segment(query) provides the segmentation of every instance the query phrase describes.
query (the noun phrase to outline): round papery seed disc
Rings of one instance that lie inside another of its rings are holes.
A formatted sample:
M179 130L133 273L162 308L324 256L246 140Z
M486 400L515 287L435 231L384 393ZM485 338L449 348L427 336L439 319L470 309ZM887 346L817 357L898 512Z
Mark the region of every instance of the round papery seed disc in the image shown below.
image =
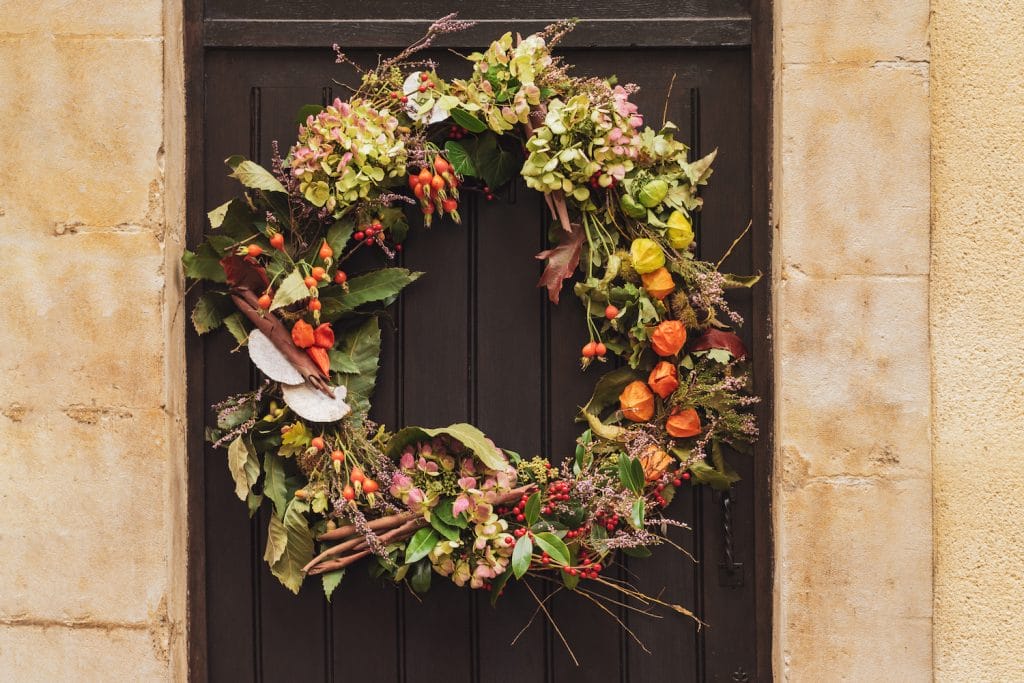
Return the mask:
M267 336L260 331L254 329L249 333L248 346L249 354L252 361L268 378L286 385L295 385L304 384L304 378L281 351L277 349Z
M314 422L333 422L339 420L348 414L352 410L344 400L347 395L347 387L343 386L333 387L334 398L330 398L320 391L311 387L307 384L299 385L282 385L283 399L292 410L301 417Z

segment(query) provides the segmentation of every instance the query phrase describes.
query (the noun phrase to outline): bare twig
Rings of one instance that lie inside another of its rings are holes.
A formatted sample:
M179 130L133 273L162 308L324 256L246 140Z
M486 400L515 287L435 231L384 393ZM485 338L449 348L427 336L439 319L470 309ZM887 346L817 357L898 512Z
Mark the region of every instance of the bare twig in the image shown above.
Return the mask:
M746 227L736 239L732 243L716 264L714 269L718 270L734 249L752 227L752 219Z
M559 629L550 612L527 581L523 583L537 602L540 608L544 613L566 648L568 653L574 664L578 667L579 663L573 651L561 630Z

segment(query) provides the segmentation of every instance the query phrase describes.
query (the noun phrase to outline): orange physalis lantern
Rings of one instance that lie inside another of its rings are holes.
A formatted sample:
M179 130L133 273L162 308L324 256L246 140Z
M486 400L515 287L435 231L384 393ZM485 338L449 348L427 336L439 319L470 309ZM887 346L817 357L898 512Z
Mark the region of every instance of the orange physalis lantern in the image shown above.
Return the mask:
M654 445L650 445L639 459L644 471L646 481L649 482L659 479L664 473L672 462L672 458L663 450Z
M699 416L696 410L692 408L674 410L666 422L666 431L672 436L678 438L683 438L695 436L701 434L701 425Z
M670 272L663 266L649 273L643 274L641 278L645 289L649 295L659 300L663 299L674 290L675 286Z
M309 324L302 320L297 320L291 331L292 339L296 346L303 349L313 346L315 342L313 327Z
M635 422L644 422L650 420L654 413L654 397L651 391L643 381L638 380L627 385L620 395L620 406L624 416L628 419Z
M676 355L686 343L686 329L682 322L675 320L668 320L660 323L655 329L651 336L652 349L660 356L667 357Z
M678 389L679 383L677 377L677 371L675 365L666 361L661 361L652 369L647 382L652 391L664 400Z

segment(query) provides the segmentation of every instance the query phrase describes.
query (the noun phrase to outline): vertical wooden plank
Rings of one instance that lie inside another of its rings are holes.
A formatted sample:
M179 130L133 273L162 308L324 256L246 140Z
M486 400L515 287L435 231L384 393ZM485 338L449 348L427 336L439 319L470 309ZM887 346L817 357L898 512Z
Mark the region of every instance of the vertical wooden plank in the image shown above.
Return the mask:
M701 258L717 261L752 218L750 135L750 87L747 59L743 53L713 52L704 56L701 90L701 151L718 148L716 177L728 179L728 186L716 186L713 179L704 193L706 204L702 214L700 248ZM720 574L720 566L724 566L723 549L726 541L720 495L704 495L703 510L704 518L703 551L705 619L714 626L705 633L706 676L710 679L727 679L734 676L752 675L756 668L756 622L751 616L755 587L753 559L753 464L749 457L726 451L726 456L743 478L732 491L732 542L742 563L742 585L734 586ZM723 268L745 273L753 271L751 242L749 237L737 245ZM752 312L750 290L733 290L728 297L731 305L749 322ZM739 331L748 347L752 343L749 323Z
M427 272L405 295L402 347L404 363L403 401L405 422L410 425L441 426L466 420L468 413L467 388L469 377L467 338L468 300L468 238L465 228L440 219L428 230L414 226L403 251L407 267ZM403 595L406 625L404 634L406 671L405 680L417 682L444 681L451 683L471 680L471 654L469 625L470 605L469 591L437 577L422 602L409 595Z
M205 449L205 498L210 502L206 516L206 540L207 626L209 658L208 674L211 680L230 678L255 680L258 675L257 633L258 623L254 613L255 599L254 553L252 525L245 508L232 495L233 485L226 464L226 455L223 449L213 450L208 444ZM206 116L219 122L206 129L204 163L205 206L214 206L233 196L235 189L226 175L222 160L236 149L247 150L250 133L248 125L233 122L249 122L250 102L247 83L236 60L218 55L209 59L206 95ZM204 356L218 361L205 368L204 399L208 405L248 389L250 382L248 359L243 355L229 353L235 344L226 334L216 334L203 339ZM206 408L207 423L213 423L216 417Z
M541 330L536 284L540 268L533 256L542 249L538 221L542 199L519 182L495 202L480 202L471 225L476 237L476 334L474 399L476 424L499 445L529 458L542 452L542 423L538 411L542 385ZM545 629L535 626L522 635L514 649L510 642L529 621L535 606L524 587L513 582L493 609L486 593L476 594L477 664L474 680L541 680L544 675L543 647Z

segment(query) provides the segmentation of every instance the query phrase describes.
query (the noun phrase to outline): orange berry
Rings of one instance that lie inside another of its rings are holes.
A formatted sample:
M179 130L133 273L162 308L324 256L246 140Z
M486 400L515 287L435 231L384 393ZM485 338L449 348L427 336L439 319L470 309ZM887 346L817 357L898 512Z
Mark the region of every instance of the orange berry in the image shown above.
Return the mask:
M304 283L307 289L311 289L316 287L317 283L316 279L310 276L304 277Z
M352 501L355 497L355 491L351 485L346 485L343 490L342 494L345 500Z
M343 462L345 459L345 455L343 451L339 450L332 451L331 458L332 460L338 462Z
M356 483L365 481L366 478L364 472L358 467L354 467L351 473L350 477L351 481L356 482Z
M258 304L259 308L265 310L269 309L272 303L272 299L269 295L265 294L260 296L258 300Z
M311 298L308 304L308 311L320 311L322 307L321 301L317 298Z
M311 272L312 277L318 280L322 280L326 279L326 272L324 268L318 266L313 268Z
M372 493L376 492L379 488L379 484L375 480L371 479L366 479L363 483L362 487L365 493Z
M281 233L276 233L270 237L270 244L275 248L279 250L283 250L285 241L284 235Z
M325 443L323 437L314 437L311 441L311 446L318 450L322 450L325 446Z
M336 272L334 278L334 282L338 284L344 284L347 280L347 276L345 272L340 270Z
M592 341L582 346L582 355L587 358L591 358L597 355L597 344Z
M319 252L320 258L325 260L333 256L333 250L325 240Z
M256 257L260 256L263 252L262 248L256 244L250 244L247 249L248 256L252 257Z

